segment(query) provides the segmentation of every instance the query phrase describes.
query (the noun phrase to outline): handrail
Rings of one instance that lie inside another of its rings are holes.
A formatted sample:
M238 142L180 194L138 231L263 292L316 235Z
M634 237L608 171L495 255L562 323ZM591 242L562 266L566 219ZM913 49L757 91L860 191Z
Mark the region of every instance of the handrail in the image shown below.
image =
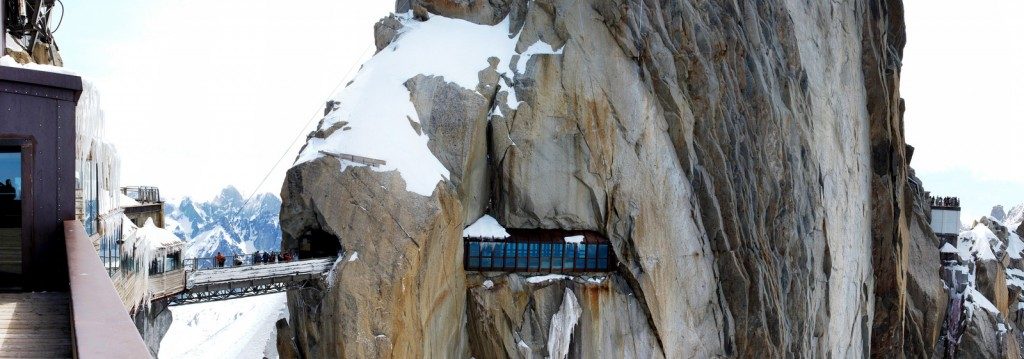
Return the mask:
M71 294L72 319L73 333L72 340L76 358L90 359L95 358L150 358L149 350L124 307L95 249L89 240L82 223L76 220L64 221L64 226Z
M255 265L280 263L297 262L301 260L295 255L289 260L279 259L275 256L271 256L270 260L266 262L258 261L254 261L254 254L244 254L242 255L236 255L224 256L225 262L223 266L216 266L216 257L203 257L187 258L183 259L182 266L193 271L251 266Z

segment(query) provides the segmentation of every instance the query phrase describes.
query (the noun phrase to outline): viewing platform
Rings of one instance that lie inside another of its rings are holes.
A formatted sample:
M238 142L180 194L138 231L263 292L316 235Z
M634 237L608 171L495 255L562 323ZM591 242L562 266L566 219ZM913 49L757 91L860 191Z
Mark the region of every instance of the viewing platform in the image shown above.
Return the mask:
M961 225L960 218L961 209L960 204L960 199L956 197L944 197L932 196L928 195L931 203L931 213L930 224L933 231L938 237L948 240L955 239L959 234Z
M535 229L507 229L508 238L464 237L464 267L466 271L490 271L532 273L580 273L613 271L618 264L609 241L597 232Z

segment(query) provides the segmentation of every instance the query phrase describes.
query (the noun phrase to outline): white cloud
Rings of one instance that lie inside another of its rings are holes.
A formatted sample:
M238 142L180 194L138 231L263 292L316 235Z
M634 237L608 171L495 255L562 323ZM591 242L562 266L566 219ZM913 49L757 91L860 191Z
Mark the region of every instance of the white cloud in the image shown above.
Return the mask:
M391 2L229 0L225 1L176 0L135 4L121 4L108 7L132 6L137 11L109 18L77 20L81 26L115 26L117 31L75 30L75 19L57 34L63 44L85 42L98 45L84 48L71 46L63 52L71 67L78 63L86 66L75 69L93 79L101 90L108 121L108 136L121 150L124 184L158 185L170 196L190 195L211 196L228 183L250 193L301 131L303 137L313 126L303 128L313 116L320 117L324 102L353 66L373 53L373 24L394 8ZM283 176L302 143L296 144L260 191L279 192ZM92 16L105 16L102 12L82 10ZM69 5L68 16L74 16L75 5Z
M928 173L952 170L967 171L980 180L1003 180L1024 184L1024 167L1008 151L1018 152L1024 135L1024 116L1020 100L1024 94L1024 23L1018 20L1024 12L1024 1L986 0L967 3L954 0L906 0L908 42L905 51L901 92L907 103L906 121L907 141L917 148L912 165L921 172Z

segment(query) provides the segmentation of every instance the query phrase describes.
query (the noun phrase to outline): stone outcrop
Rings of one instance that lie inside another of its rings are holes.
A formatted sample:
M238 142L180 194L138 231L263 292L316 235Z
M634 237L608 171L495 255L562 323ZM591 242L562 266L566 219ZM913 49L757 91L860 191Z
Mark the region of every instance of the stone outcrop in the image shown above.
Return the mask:
M919 358L928 357L937 352L936 347L939 343L942 332L942 327L949 300L949 295L937 273L941 272L941 263L939 249L943 243L934 233L929 224L930 200L920 182L911 169L910 187L912 210L910 217L910 242L908 247L907 300L904 316L906 320L904 327L904 341L903 354L909 358Z
M293 331L285 318L281 318L275 324L275 328L277 332L276 345L279 356L280 359L299 359L298 349L296 347L294 339L292 336Z
M566 346L570 357L784 357L929 356L934 352L946 301L939 276L938 241L928 227L920 187L908 182L910 151L904 142L899 80L904 35L901 2L879 0L856 3L782 1L707 3L638 1L400 0L396 9L430 12L417 18L457 17L482 25L509 26L510 37L519 36L510 65L493 60L480 67L479 86L467 89L444 79L445 73L421 74L404 82L419 120L409 120L410 130L429 137L428 148L452 175L427 196L407 192L400 172L343 165L329 156L301 163L290 169L282 194L283 247L319 246L342 249L344 255L326 287L289 292L292 328L299 352L305 357L540 357L567 343L552 336L552 317L566 307L567 293L578 300L580 315ZM608 237L621 264L600 283L574 278L532 284L516 273L486 277L463 272L461 229L486 212L507 227L594 230ZM378 25L377 49L393 42L395 25ZM557 54L524 55L533 46L557 48ZM437 42L460 41L458 33Z
M478 275L469 275L468 304L469 318L468 329L472 351L477 358L537 358L550 356L549 347L556 342L566 344L571 358L648 358L664 356L652 329L646 322L646 315L634 299L628 284L619 276L597 279L556 279L532 284L517 273L488 278ZM552 319L567 305L566 293L570 293L580 308L578 323L571 335L572 340L566 343L550 335L566 333L553 329Z
M173 318L172 313L168 308L168 301L165 299L151 302L148 306L141 306L133 318L134 322L149 350L152 357L157 357L160 349L160 344L163 338L169 329Z

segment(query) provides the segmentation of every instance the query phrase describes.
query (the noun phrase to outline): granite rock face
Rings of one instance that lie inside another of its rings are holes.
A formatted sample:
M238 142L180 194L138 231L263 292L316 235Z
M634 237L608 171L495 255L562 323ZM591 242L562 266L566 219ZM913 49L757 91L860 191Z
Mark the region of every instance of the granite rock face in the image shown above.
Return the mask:
M470 89L445 80L445 73L420 74L404 82L419 120L410 120L410 131L427 134L429 151L452 173L428 197L406 191L401 173L343 165L327 156L293 166L282 191L283 247L322 246L345 253L325 287L290 292L291 321L299 352L306 357L541 357L565 346L568 357L779 357L930 356L935 349L946 301L939 276L938 241L928 227L920 186L912 186L899 97L900 56L905 39L900 1L871 1L854 3L783 1L702 2L515 0L399 0L397 10L426 9L428 21L451 16L486 26L507 26L515 47L495 49L495 58L479 66L479 85ZM462 267L461 229L486 212L506 227L593 230L610 239L620 266L596 282L580 277L533 283L518 274L467 274ZM581 310L566 347L556 323L564 323L569 293ZM394 40L390 26L378 26L378 49ZM510 64L496 61L504 51L515 51ZM527 54L537 47L556 49L555 54ZM461 42L459 33L437 42Z
M149 350L152 357L156 358L160 348L160 343L167 332L173 319L172 313L168 308L168 301L165 299L153 301L147 306L142 306L133 318L134 322Z

